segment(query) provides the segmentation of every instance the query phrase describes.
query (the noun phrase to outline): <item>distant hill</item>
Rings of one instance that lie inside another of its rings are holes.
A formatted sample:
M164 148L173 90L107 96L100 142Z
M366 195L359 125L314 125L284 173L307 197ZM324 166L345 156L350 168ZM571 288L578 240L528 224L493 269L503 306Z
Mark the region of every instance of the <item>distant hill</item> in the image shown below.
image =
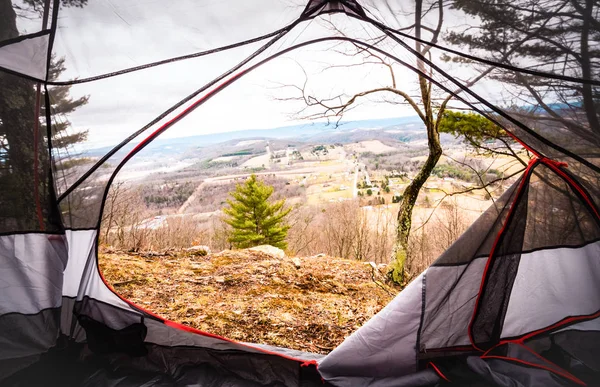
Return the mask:
M402 144L420 146L427 146L427 135L424 126L418 116L341 122L337 124L320 122L265 129L256 129L174 138L158 138L150 144L132 162L169 162L186 159L208 160L243 152L251 156L264 153L266 141L269 141L273 150L284 149L289 145L299 149L305 146L320 144L347 144L376 139L402 149ZM102 147L85 152L85 157L102 157L113 147ZM121 160L137 143L132 143L124 147L112 157L112 161ZM444 145L456 144L460 141L447 134L441 134L441 140Z
M203 147L235 140L252 139L293 139L300 142L340 142L345 143L365 140L373 138L372 130L387 130L398 133L386 133L385 137L404 141L403 137L409 139L420 134L425 135L424 127L418 116L352 121L343 121L336 125L334 123L318 122L267 129L255 129L173 138L159 138L153 141L147 148L156 151L174 149L180 151L194 147ZM100 157L107 153L114 146L109 146L89 150L85 153L91 157ZM137 143L130 143L122 149L120 153L129 152Z

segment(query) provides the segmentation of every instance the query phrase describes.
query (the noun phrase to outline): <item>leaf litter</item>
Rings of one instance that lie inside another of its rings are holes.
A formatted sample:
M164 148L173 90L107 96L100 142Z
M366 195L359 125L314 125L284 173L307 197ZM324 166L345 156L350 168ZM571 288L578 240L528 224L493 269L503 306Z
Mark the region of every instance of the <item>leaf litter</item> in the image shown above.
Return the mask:
M219 253L202 256L183 251L160 253L131 253L102 249L100 256L100 267L106 279L121 296L165 318L214 334L238 341L265 344L324 354L328 353L385 306L401 289L385 282L384 266L320 255L311 257L277 258L261 252L248 250L227 250Z

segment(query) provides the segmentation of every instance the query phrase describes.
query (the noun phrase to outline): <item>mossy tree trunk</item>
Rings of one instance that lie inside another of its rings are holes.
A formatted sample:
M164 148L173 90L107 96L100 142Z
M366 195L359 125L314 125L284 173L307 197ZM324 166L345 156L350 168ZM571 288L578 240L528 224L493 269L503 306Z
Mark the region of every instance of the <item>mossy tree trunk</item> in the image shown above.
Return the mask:
M417 58L417 67L422 74L418 74L418 78L421 101L421 118L427 130L428 146L428 154L427 159L409 185L405 188L397 216L397 227L395 244L393 250L388 274L391 280L400 284L404 282L405 276L406 261L408 257L409 239L412 223L412 213L419 194L440 158L442 154L442 148L440 143L439 128L440 119L451 96L447 97L438 108L434 119L434 107L432 101L432 84L423 74L428 73L425 64L421 59ZM422 30L423 0L416 0L415 5L415 36L420 40ZM439 36L443 21L443 1L440 0L437 27L433 33L435 42ZM423 56L429 55L430 46L424 46L416 40L414 49Z

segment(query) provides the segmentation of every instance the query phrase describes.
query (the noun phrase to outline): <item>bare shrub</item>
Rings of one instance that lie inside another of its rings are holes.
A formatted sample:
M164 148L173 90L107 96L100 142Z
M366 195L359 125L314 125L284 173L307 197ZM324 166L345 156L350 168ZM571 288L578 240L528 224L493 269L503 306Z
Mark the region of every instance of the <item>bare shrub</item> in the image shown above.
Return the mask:
M308 256L320 253L350 259L388 263L392 252L396 222L394 209L386 205L361 207L358 200L349 200L320 206L298 205L287 219L291 227L288 233L288 255ZM228 240L232 228L224 222L220 213L216 212L206 219L190 215L150 216L140 191L132 188L123 183L117 183L112 187L107 199L102 220L101 242L117 248L134 251L147 250L160 251L185 248L195 245L208 245L213 252L233 248ZM471 219L466 217L454 198L448 198L437 209L427 222L415 220L409 243L407 270L410 276L415 276L424 270L456 240L471 223Z
M109 191L102 216L101 231L101 243L136 251L141 249L145 246L147 234L149 230L140 226L143 222L146 215L146 208L143 200L138 190L132 189L122 182L119 182L112 185Z
M288 217L288 223L290 226L287 237L288 247L287 251L289 255L309 255L318 253L320 232L319 228L316 223L316 220L319 215L320 210L312 206L301 205L294 208Z
M457 203L455 199L449 199L443 202L428 221L423 220L425 223L413 230L409 239L409 243L408 256L406 264L406 269L411 278L419 274L432 264L444 251L454 243L471 224L471 220L465 216Z
M209 245L213 251L220 251L234 248L229 240L232 231L231 226L226 223L220 213L217 215L213 215L208 222L204 225L206 232L206 240L202 243Z
M188 247L198 243L203 239L206 232L197 221L190 217L179 216L169 217L151 217L146 205L141 191L130 187L121 181L112 186L107 197L102 218L101 233L101 243L120 249L133 251L148 250L166 250L176 248Z
M164 250L184 248L195 245L202 244L208 233L199 222L191 217L183 217L179 216L166 218L161 227L150 230L147 234L145 249L152 250Z
M388 263L393 243L394 215L385 207L360 207L358 201L345 201L340 203L335 203L322 207L299 207L292 213L290 221L291 228L288 234L289 254L313 255L319 253L350 259Z

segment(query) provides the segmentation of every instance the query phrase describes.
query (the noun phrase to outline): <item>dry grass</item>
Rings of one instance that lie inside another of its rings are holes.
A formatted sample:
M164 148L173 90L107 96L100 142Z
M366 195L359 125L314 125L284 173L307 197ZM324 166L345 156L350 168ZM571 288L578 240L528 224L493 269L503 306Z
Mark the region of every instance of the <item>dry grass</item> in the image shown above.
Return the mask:
M359 153L370 152L376 154L382 154L384 153L398 151L398 148L392 147L384 144L378 140L368 140L346 145L345 148L351 151Z
M162 255L148 255L106 251L101 253L100 264L105 277L119 293L136 303L166 318L206 331L240 341L268 344L312 352L327 353L338 345L349 335L385 306L399 290L375 281L383 281L382 273L367 263L321 256L300 258L299 269L290 258L278 259L262 253L245 251L228 251L206 256L195 256L184 253L174 253Z

